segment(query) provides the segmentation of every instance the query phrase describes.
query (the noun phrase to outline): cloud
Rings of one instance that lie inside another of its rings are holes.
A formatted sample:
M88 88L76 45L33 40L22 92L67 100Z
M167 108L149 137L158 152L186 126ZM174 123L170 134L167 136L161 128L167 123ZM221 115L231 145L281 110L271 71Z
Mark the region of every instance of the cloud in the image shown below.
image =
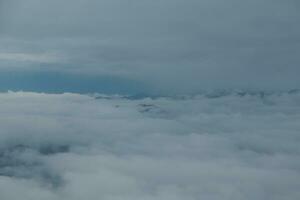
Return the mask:
M1 52L7 53L8 49L12 52L17 52L28 55L32 53L40 55L52 53L59 55L63 58L63 62L58 59L56 64L43 66L48 70L85 75L113 76L136 80L152 86L153 90L162 93L194 93L207 88L242 88L287 89L298 88L300 83L297 74L299 74L299 25L300 16L297 8L298 4L295 0L281 1L266 0L244 1L232 0L224 2L219 0L201 1L189 0L137 1L103 0L105 1L87 0L60 1L56 0L43 2L35 0L22 1L18 0L3 0L1 14ZM20 68L21 63L13 64L5 62L0 65L5 66L9 65L11 69ZM35 59L32 65L25 65L28 70L41 70L34 65Z
M57 62L58 59L55 57L50 55L44 54L34 54L16 53L0 53L0 60L9 60L19 62L31 62L46 63Z
M294 0L255 0L251 1L229 0L163 0L157 1L135 0L53 0L49 1L29 0L0 0L0 91L19 90L36 92L10 92L0 93L0 199L91 200L183 200L220 200L280 199L298 200L300 196L300 150L299 146L300 96L299 90L289 90L299 87L300 15L298 11L299 3ZM103 91L106 95L95 93Z
M0 199L6 199L83 199L102 199L106 200L129 199L191 199L228 199L232 200L251 199L299 199L299 157L300 153L298 133L300 129L299 122L300 97L297 91L286 93L246 93L238 91L225 93L205 93L201 95L172 98L151 98L133 99L120 96L82 95L69 93L59 94L52 94L21 92L0 93L0 121L1 125L0 146Z

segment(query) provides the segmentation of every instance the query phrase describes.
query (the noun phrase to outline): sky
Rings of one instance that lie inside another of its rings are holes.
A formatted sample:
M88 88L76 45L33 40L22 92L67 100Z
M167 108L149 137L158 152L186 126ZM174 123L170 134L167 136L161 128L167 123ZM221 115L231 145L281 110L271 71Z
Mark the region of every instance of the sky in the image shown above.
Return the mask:
M300 67L300 4L297 0L111 0L0 0L0 200L199 200L300 200Z
M204 89L233 89L286 90L299 88L300 82L298 75L300 71L300 23L299 2L295 0L256 0L250 1L242 0L165 0L157 1L135 0L53 0L49 1L33 0L0 0L0 72L2 77L11 77L0 80L2 90L17 90L55 92L77 92L81 93L92 92L112 93L185 94L197 93Z

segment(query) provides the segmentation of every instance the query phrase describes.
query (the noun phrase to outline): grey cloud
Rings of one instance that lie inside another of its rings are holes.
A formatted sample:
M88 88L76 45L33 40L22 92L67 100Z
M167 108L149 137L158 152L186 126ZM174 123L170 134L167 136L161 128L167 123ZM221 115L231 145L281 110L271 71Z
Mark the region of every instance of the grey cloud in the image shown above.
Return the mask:
M296 75L299 71L299 23L300 17L297 8L299 4L295 1L243 1L231 0L226 2L217 0L209 1L180 0L172 1L96 1L92 0L84 1L43 1L31 0L26 2L17 0L9 1L3 0L1 31L2 38L1 43L7 46L1 48L2 53L8 51L26 53L55 53L61 56L57 66L45 67L49 70L64 71L71 73L81 73L119 76L139 80L151 85L156 90L160 92L184 93L195 92L205 88L260 88L269 89L280 88L290 89L299 87L299 80ZM12 63L10 67L24 65L21 63ZM1 66L8 65L2 62Z

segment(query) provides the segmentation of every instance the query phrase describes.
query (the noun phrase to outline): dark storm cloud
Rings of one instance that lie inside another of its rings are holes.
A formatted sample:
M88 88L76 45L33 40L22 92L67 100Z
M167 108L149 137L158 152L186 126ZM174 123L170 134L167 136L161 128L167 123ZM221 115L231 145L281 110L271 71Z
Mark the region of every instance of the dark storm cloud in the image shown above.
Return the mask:
M300 40L300 15L298 11L299 2L290 0L286 1L262 0L246 1L230 0L225 2L220 0L202 1L191 0L185 1L181 0L145 1L129 0L125 1L115 0L110 1L82 0L67 1L10 0L2 0L1 19L1 33L0 64L1 68L39 70L50 70L71 73L107 75L137 80L151 85L155 90L163 92L194 92L204 88L250 88L277 89L296 88L300 85L298 77L300 60L299 56ZM49 66L49 62L54 64Z

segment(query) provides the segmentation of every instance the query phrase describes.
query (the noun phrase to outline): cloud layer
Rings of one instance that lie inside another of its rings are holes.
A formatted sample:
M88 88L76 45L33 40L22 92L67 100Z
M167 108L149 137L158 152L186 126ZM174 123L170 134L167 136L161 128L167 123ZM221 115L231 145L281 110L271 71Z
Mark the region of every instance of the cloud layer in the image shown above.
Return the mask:
M128 1L114 0L69 0L61 1L57 0L47 1L30 0L26 1L16 0L1 0L0 41L0 65L1 71L13 70L46 71L52 71L85 75L114 76L142 82L149 85L158 92L167 93L187 93L196 92L204 88L241 88L288 89L299 88L299 56L300 15L298 11L299 3L293 0L282 1L272 0L257 0L251 1L230 0L225 2L220 0L166 0L158 1L132 0Z
M300 117L299 67L300 61L300 22L299 3L294 0L254 0L250 1L232 0L163 0L157 1L135 0L53 0L49 1L29 0L0 0L0 91L19 90L35 92L0 92L0 199L9 200L27 199L32 200L99 200L220 200L265 200L300 199L300 149L299 145Z
M295 200L299 199L300 173L299 123L300 117L300 93L294 90L289 93L245 93L237 91L230 93L208 93L192 97L186 96L173 98L135 99L116 96L65 94L60 95L36 93L12 92L0 94L1 125L0 146L0 199L20 199L61 199L71 200L87 199L122 200L146 199L151 200L186 199L190 200L203 199L215 200L220 199L231 200L270 199L279 200L284 199Z

